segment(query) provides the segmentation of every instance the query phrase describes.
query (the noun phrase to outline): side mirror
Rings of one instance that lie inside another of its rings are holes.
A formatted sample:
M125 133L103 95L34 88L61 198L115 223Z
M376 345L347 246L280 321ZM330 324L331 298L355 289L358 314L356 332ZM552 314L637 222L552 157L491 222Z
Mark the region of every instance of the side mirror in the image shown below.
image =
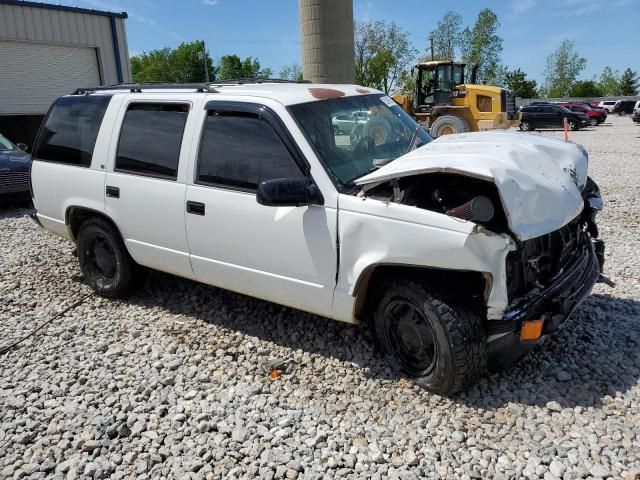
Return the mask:
M26 152L30 151L29 150L29 146L27 144L23 143L17 143L16 146L22 150Z
M315 204L323 205L324 201L319 189L306 178L298 179L281 178L261 182L258 186L257 195L257 200L261 205L270 206L301 206Z

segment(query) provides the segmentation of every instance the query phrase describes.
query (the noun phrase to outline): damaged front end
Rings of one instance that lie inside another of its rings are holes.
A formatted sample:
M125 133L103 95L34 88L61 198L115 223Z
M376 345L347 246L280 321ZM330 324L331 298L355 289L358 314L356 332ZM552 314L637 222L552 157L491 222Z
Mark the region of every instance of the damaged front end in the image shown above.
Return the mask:
M444 146L434 142L405 161L405 166L396 165L393 173L390 169L371 175L365 180L361 195L417 207L478 224L476 232L499 235L511 242L511 248L504 261L504 278L492 278L492 289L503 288L503 308L487 304L487 328L488 350L491 363L505 365L516 359L539 341L561 329L572 314L589 295L594 284L600 281L609 282L602 274L604 259L604 242L600 240L595 215L604 207L599 188L586 174L587 156L583 148L570 144L558 144L544 140L531 139L523 146L514 145L498 148L500 142L482 144L496 153L480 165L475 164L466 171L462 169L462 148L454 150L462 140ZM465 147L483 143L483 137L468 137ZM445 166L441 154L445 150L460 158L447 158ZM524 164L523 152L537 153Z

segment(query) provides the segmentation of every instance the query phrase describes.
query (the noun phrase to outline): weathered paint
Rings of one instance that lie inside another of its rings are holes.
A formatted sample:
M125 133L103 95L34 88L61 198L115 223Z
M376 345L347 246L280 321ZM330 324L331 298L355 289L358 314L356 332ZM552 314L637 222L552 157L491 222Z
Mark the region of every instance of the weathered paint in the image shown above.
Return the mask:
M309 91L314 98L322 100L327 99L335 98L339 98L345 96L345 92L339 90L327 88L309 88Z
M581 192L587 178L588 158L583 148L572 143L543 137L512 132L483 132L443 136L424 146L399 158L357 181L361 185L373 185L396 178L439 172L454 173L492 181L497 186L511 231L521 240L537 237L558 229L572 220L582 211L583 203Z

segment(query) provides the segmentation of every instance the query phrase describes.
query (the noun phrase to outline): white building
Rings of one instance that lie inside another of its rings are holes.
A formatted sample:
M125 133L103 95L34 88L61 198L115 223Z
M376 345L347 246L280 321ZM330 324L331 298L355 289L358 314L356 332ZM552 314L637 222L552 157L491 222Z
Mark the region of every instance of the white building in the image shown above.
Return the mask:
M40 123L52 102L60 95L67 94L80 87L112 84L130 81L128 49L125 28L126 12L116 13L26 1L10 0L0 0L0 132L15 141L32 145Z

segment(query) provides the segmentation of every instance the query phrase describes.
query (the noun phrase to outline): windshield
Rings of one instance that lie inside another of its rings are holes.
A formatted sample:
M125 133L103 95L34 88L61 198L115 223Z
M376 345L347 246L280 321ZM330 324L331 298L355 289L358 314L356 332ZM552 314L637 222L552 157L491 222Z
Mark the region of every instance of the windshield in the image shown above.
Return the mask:
M0 135L0 151L11 151L16 149L15 145L7 139L4 136Z
M315 152L328 170L341 186L351 186L356 179L432 140L426 131L420 126L389 97L382 95L358 95L296 105L289 108Z

